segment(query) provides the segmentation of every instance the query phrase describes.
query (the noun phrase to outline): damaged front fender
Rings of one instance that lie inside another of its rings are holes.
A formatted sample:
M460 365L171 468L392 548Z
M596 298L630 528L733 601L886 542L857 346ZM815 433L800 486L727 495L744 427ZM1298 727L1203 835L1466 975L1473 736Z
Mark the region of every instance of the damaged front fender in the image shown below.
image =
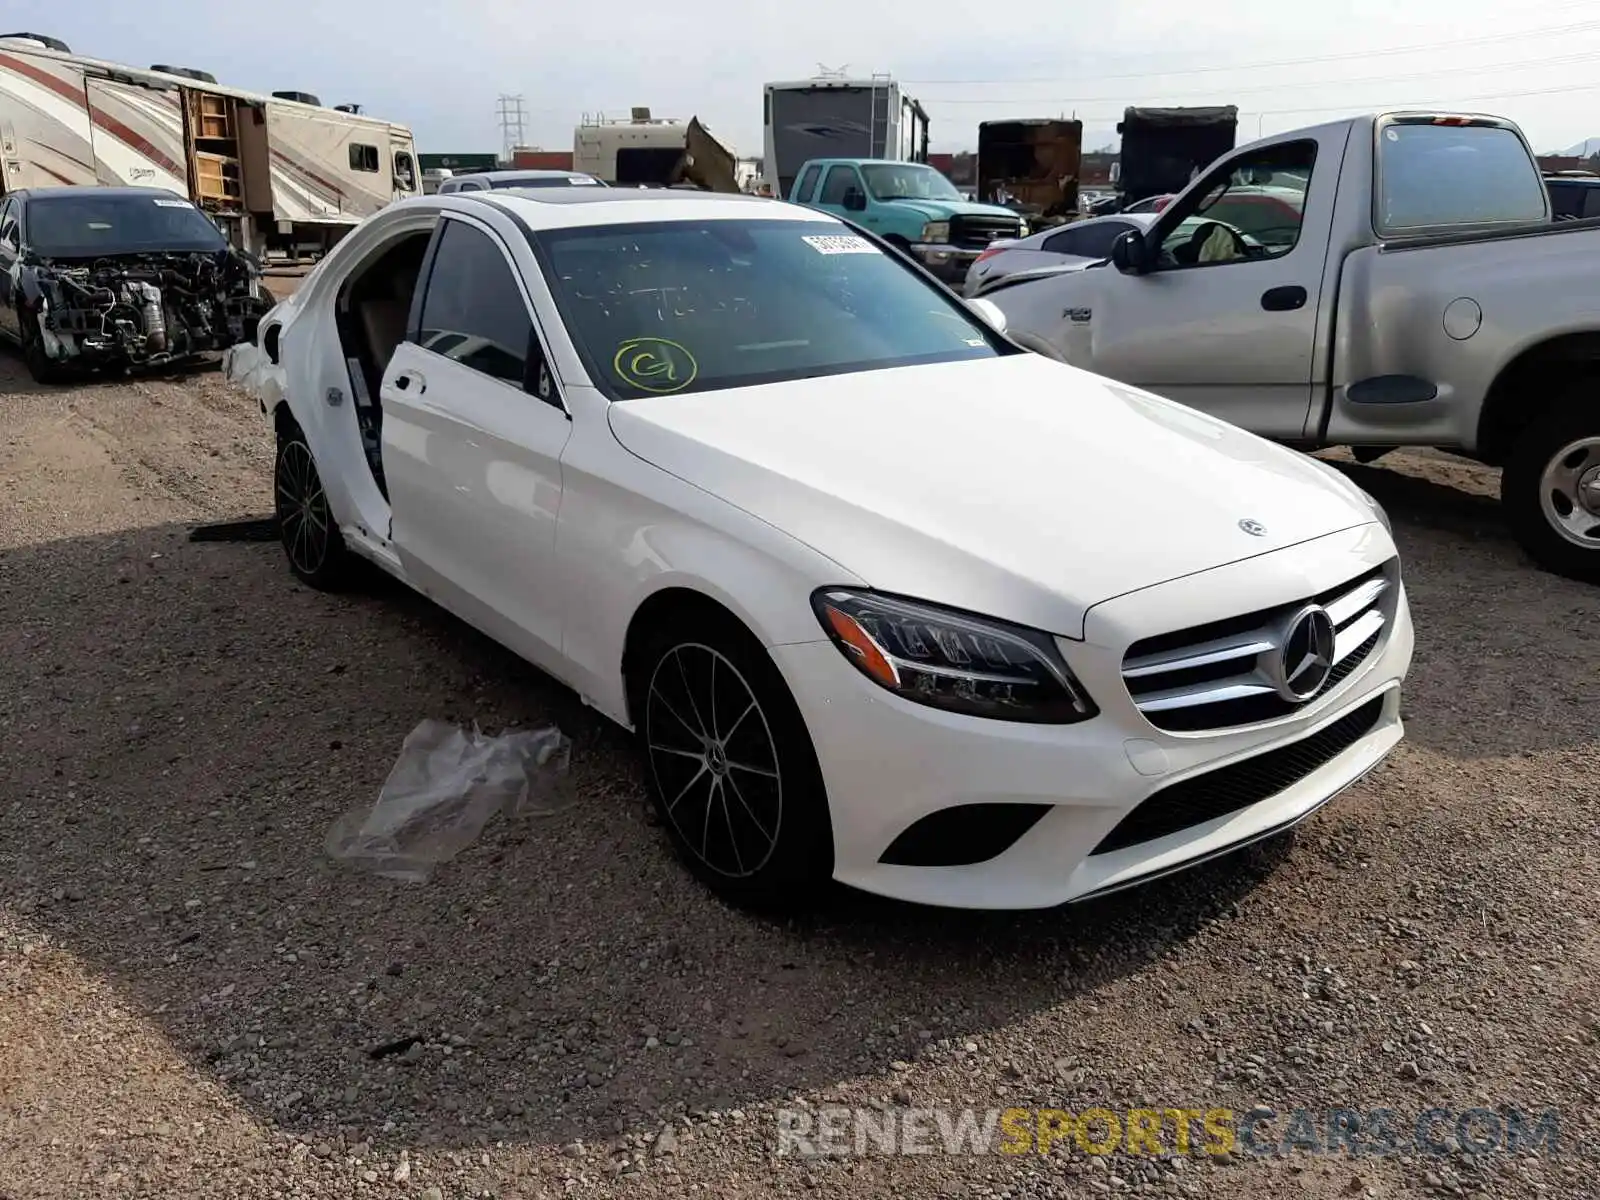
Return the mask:
M241 388L256 399L263 415L270 415L286 398L285 375L281 365L273 362L264 349L252 342L242 342L225 351L222 358L222 371L229 382Z

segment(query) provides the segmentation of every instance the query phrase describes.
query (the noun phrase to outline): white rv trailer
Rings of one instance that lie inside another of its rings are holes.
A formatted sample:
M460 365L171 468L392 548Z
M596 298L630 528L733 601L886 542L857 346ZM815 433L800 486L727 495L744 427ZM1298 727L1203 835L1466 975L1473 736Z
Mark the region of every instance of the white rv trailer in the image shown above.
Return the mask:
M692 182L714 191L739 191L736 175L737 155L694 118L687 121L651 117L649 108L634 108L629 119L608 119L601 114L585 114L574 132L573 171L594 176L611 186L661 186L680 181Z
M768 83L764 87L764 176L782 198L790 196L795 176L804 162L814 158L860 158L927 162L929 145L929 118L921 103L904 93L899 83L885 73L859 79L829 72L807 80Z
M259 255L321 253L367 216L397 199L419 194L421 184L410 130L354 111L352 106L326 108L305 92L264 95L219 85L207 73L179 67L135 68L72 54L57 40L29 34L0 35L0 192L68 185L140 185L166 188L187 196L211 215L234 243Z

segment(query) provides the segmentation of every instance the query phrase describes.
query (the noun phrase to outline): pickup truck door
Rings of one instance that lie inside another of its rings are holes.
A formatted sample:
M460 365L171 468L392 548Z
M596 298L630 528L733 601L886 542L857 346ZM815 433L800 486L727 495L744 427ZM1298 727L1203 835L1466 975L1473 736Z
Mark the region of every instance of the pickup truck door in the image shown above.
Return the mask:
M812 206L825 210L843 218L869 226L878 225L879 217L871 211L861 177L855 166L847 164L835 164L828 167L821 191ZM846 198L852 191L860 195L862 207L852 209L846 205Z
M382 454L392 514L391 540L408 577L428 595L534 662L548 665L561 646L562 593L553 576L557 516L562 494L561 458L572 428L552 379L530 296L508 242L487 222L450 212L441 221L424 270L419 332L397 349L382 378Z
M1125 274L1109 267L1098 270L1090 322L1093 370L1174 399L1270 438L1293 439L1303 435L1313 397L1312 377L1323 280L1343 144L1329 146L1304 137L1248 147L1209 172L1166 209L1146 236L1156 265L1146 274ZM1243 245L1215 222L1247 235Z

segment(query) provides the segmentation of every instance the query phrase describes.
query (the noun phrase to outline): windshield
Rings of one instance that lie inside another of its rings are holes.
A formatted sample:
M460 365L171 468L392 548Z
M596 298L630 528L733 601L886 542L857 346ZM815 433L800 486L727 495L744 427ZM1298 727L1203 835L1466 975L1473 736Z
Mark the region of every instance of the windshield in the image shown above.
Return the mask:
M960 302L837 222L766 219L672 222L550 230L530 234L567 327L597 387L614 399L695 392L910 365L996 357L1000 352L988 330Z
M29 197L25 213L26 241L32 250L47 257L88 257L143 252L212 252L224 249L227 244L222 234L193 204L174 195L120 194L101 192L97 194L42 195Z
M932 167L911 163L889 163L885 164L864 164L861 169L867 186L874 198L880 201L896 199L921 199L951 201L963 201L962 193L943 175Z

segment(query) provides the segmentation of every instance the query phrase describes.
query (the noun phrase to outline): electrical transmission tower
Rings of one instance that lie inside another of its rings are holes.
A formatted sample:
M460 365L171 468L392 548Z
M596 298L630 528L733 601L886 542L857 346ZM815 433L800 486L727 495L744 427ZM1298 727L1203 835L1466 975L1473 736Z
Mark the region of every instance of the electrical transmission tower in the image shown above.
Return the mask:
M526 115L523 95L500 95L497 100L497 113L502 135L502 145L504 156L509 160L515 147L526 144Z

